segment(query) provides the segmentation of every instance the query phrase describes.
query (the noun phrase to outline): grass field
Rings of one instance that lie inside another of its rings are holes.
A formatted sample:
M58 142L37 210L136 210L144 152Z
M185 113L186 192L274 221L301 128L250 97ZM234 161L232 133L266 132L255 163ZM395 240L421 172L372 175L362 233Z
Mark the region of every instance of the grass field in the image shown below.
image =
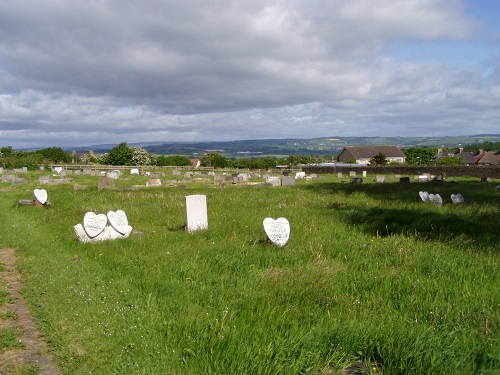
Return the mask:
M45 186L51 204L48 208L17 207L18 200L31 198L33 189L38 187L38 175L32 173L25 185L0 184L0 247L16 247L24 280L23 294L33 312L57 364L64 374L341 374L349 365L359 364L372 374L500 374L500 189L494 189L500 182L481 183L476 179L461 178L443 183L342 184L332 176L323 176L311 182L299 181L295 187L282 188L188 184L183 188L164 186L131 190L97 190L97 177L74 176L74 182L89 188L75 191L72 184ZM87 212L104 213L120 209L126 212L130 226L143 234L101 243L78 243L72 229ZM184 196L194 194L207 195L209 229L192 234L186 233ZM291 238L283 248L268 243L261 223L265 217L287 217L291 226ZM419 190L442 194L445 204L441 207L420 202ZM145 183L140 176L116 181L119 188ZM452 205L449 196L460 192L465 198L465 205Z

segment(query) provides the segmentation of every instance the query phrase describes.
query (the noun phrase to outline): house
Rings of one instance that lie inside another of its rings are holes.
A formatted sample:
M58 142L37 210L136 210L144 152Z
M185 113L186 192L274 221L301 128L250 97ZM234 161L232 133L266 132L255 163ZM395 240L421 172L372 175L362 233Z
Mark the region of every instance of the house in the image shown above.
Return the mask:
M448 157L458 157L463 159L466 165L474 165L478 164L478 161L484 156L484 151L480 150L478 154L476 154L473 152L464 152L463 147L460 147L457 152L445 152L444 153L442 149L438 149L437 155L432 159L433 163L441 158Z
M487 165L500 166L500 151L487 151L482 154L482 156L477 163L477 165L485 166Z
M351 160L355 160L356 164L361 164L368 165L371 159L380 153L384 154L388 163L394 162L401 163L405 163L406 157L404 153L396 146L389 145L387 146L347 146L342 149L337 158L339 162L347 162Z

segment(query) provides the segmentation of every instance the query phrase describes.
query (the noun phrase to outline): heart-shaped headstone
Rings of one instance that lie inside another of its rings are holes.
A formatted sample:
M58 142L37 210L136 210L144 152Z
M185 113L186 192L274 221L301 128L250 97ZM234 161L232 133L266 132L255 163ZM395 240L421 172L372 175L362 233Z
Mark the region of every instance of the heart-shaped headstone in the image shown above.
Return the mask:
M420 198L421 198L423 202L428 202L430 201L429 197L429 193L425 191L421 191L419 192Z
M435 203L433 204L441 206L443 203L441 196L438 194L429 194L429 198L430 202Z
M128 220L126 215L124 211L120 210L115 211L117 212L111 211L107 212L107 217L111 226L118 232L123 235L125 234L128 226Z
M90 238L94 238L98 235L105 229L107 221L107 216L103 214L96 214L92 212L88 212L84 215L83 222L83 226L85 231Z
M290 225L287 219L281 217L275 220L271 218L265 218L263 222L264 229L268 238L275 244L279 246L284 246L287 242L289 238L290 234Z
M33 193L36 200L42 204L42 205L46 203L47 201L47 193L45 189L34 189Z
M452 194L451 197L452 202L455 204L460 204L464 203L464 199L462 195L460 194Z

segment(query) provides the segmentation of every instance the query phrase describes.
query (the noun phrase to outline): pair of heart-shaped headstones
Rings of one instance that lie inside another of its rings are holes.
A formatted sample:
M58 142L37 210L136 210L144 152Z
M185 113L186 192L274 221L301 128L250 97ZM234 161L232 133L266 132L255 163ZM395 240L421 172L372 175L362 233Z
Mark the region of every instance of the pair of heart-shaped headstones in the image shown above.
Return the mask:
M47 202L48 194L47 196L47 191L44 189L34 189L33 194L34 194L34 198L43 205Z
M289 239L290 233L290 224L286 218L281 217L276 220L268 217L264 219L263 224L265 232L270 241L277 245L281 247L285 245Z
M128 220L125 212L121 210L115 211L109 211L107 215L101 214L96 214L93 212L88 212L84 215L83 222L83 227L85 231L90 238L93 238L97 236L105 230L108 221L115 231L123 235L125 234L128 226Z

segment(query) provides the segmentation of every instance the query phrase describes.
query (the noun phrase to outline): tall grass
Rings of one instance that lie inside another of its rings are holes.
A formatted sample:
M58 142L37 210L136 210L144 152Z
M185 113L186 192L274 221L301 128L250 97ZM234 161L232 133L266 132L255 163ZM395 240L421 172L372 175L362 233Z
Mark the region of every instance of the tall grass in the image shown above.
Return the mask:
M228 187L224 189L190 183L185 190L173 187L143 188L134 191L74 190L71 185L48 186L50 208L16 207L17 200L29 197L36 182L1 193L0 214L1 246L16 247L25 281L23 290L60 367L67 374L129 374L338 374L348 365L360 360L370 365L372 374L494 374L500 370L500 294L499 289L500 195L493 185L464 180L455 183L403 184L395 183L351 185L338 183L331 177L308 183L302 182L292 188ZM131 226L143 233L124 239L99 243L78 243L72 229L88 210L100 213L119 209L126 211ZM209 229L189 235L185 230L184 195L207 194ZM291 239L282 249L267 242L261 223L267 217L286 217L291 223ZM443 208L420 202L418 190L440 193L447 201ZM467 201L464 206L451 205L450 194L462 193ZM86 176L80 183L96 184Z

